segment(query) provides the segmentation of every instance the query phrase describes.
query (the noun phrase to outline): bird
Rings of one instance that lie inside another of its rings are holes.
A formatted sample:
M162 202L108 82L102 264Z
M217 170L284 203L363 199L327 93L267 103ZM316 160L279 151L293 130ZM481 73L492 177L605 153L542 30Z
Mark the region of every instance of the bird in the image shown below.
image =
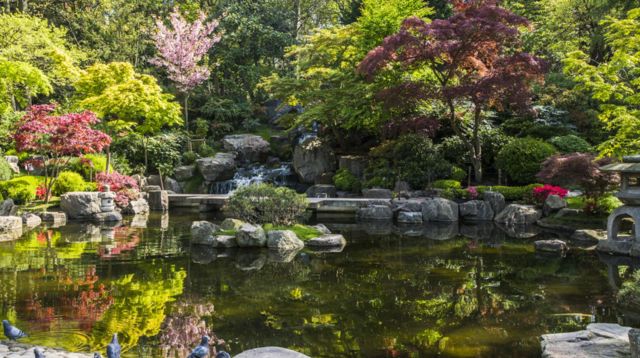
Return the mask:
M4 335L11 340L16 340L23 337L26 337L27 335L26 333L14 326L12 326L8 320L3 320L2 322L4 331Z
M120 358L121 348L121 347L118 341L117 334L118 333L114 333L111 341L107 346L107 358Z
M35 349L34 347L34 352L35 358L46 358L44 354L44 353L41 348L36 347Z
M209 339L211 339L207 336L203 336L200 343L191 353L187 358L203 358L208 357L209 353Z
M93 358L102 358L101 354L96 352L95 352L93 356Z
M225 351L221 351L216 354L215 358L231 358L231 355Z

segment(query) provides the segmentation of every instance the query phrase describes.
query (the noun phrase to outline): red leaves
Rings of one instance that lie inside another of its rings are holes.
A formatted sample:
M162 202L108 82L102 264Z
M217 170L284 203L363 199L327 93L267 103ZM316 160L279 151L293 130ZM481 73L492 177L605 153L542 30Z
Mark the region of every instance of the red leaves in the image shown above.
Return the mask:
M107 184L109 186L109 190L115 192L116 194L115 202L119 208L123 208L127 207L130 201L138 199L139 195L139 188L136 181L132 177L115 172L111 173L100 172L96 176L96 182L99 184L98 191L104 191Z
M77 156L82 154L100 152L111 143L111 138L103 132L90 127L100 122L93 112L87 111L80 113L71 113L58 116L49 115L56 109L54 104L31 106L20 122L14 137L18 151L34 152L54 157L67 155L72 156Z
M540 204L544 203L548 196L552 195L556 195L563 198L568 194L568 190L558 186L548 185L550 184L546 184L541 187L535 187L532 192L533 196L536 200Z

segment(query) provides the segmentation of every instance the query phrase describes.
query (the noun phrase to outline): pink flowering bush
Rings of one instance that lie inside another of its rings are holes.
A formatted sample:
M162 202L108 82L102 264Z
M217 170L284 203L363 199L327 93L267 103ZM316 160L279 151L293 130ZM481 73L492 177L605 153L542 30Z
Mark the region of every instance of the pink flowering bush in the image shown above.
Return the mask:
M476 187L475 186L471 186L467 188L467 193L468 197L472 200L474 200L478 198L478 192Z
M115 192L116 194L115 202L118 207L123 208L127 207L130 201L138 199L140 194L139 192L139 188L136 181L132 177L115 172L108 174L104 172L96 174L96 181L98 184L98 191L105 191L107 186L109 186L109 190Z
M536 202L540 203L544 203L548 196L552 195L556 195L563 198L568 194L568 190L558 186L549 185L548 183L543 186L539 187L535 187L532 192L534 198Z

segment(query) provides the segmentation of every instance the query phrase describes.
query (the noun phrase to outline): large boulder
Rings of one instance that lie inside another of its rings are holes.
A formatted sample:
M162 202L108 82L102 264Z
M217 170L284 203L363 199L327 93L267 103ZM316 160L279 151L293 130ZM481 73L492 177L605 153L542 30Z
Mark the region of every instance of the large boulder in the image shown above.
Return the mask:
M494 217L494 212L492 208L490 203L486 201L476 200L470 200L459 205L459 213L463 220L472 221L492 221Z
M211 182L233 179L236 169L235 155L231 153L218 153L213 157L201 158L196 160L196 164L198 169L205 179L206 181Z
M607 232L602 230L578 229L571 235L571 239L578 242L590 244L598 244L598 242L602 240L606 240L607 236Z
M40 217L48 226L56 228L66 225L67 219L67 215L63 212L41 212L37 214L40 216Z
M4 157L5 159L8 163L12 171L17 174L18 173L20 172L19 163L19 159L17 156L13 156L9 155L11 156L6 156Z
M391 199L393 195L391 191L392 190L387 189L377 188L372 188L370 189L364 189L362 190L362 194L364 198L386 199Z
M393 219L393 212L389 206L385 205L369 205L369 206L358 209L356 215L357 219L365 221L370 220L384 220L389 221Z
M216 235L214 238L214 242L213 246L215 247L222 248L228 248L237 247L237 241L235 236L229 235Z
M148 203L150 210L155 211L160 211L164 212L168 211L169 207L169 201L168 192L164 190L153 190L148 192Z
M262 247L266 246L267 240L266 235L264 230L261 226L244 223L238 230L236 236L238 246L243 247Z
M425 199L394 199L391 203L394 211L401 212L421 212L423 203L424 203Z
M5 200L0 203L0 216L14 216L17 210L17 206L14 204L13 200L9 198Z
M407 224L422 224L423 222L422 212L414 212L400 211L397 218L398 223Z
M165 177L163 182L164 186L165 189L174 193L182 193L183 191L181 186L179 182L175 179L169 177Z
M334 154L329 145L325 144L319 139L315 137L309 137L305 139L294 148L293 159L293 167L301 182L309 184L314 184L317 178L322 176L322 174L335 171L336 167L336 159Z
M276 230L267 232L267 246L271 249L281 251L296 251L302 249L304 246L304 242L298 238L296 234L292 231L288 230Z
M546 334L541 337L541 342L542 352L541 357L546 358L561 358L582 357L586 358L591 357L614 358L631 357L630 352L629 335L630 327L624 327L617 324L605 323L592 323L587 326L586 330L564 333Z
M456 202L443 198L431 198L424 201L422 205L422 209L423 221L427 222L428 221L453 222L458 221L459 215L459 210L458 205Z
M221 224L220 226L222 230L232 231L236 231L239 230L242 225L246 223L241 220L230 218L226 218Z
M491 207L494 213L494 215L499 213L505 209L506 203L504 195L498 192L487 191L483 193L483 200L488 203Z
M136 215L148 213L150 209L147 200L143 199L144 198L140 198L136 200L130 200L128 205L127 207L123 209L123 213L127 214Z
M362 156L348 155L343 156L338 157L339 166L338 164L339 169L344 169L348 171L356 177L360 179L364 178L364 172L367 166L367 161L366 157Z
M18 239L22 234L22 229L23 221L21 217L17 216L2 216L0 219L0 242L5 241Z
M242 162L247 163L258 162L262 162L266 160L270 149L270 144L260 136L251 134L238 134L234 135L230 135L226 136L222 139L222 143L225 150L232 152L237 154L237 159Z
M314 198L322 197L327 198L335 198L337 195L337 191L335 185L321 184L315 184L308 188L306 192L307 197Z
M509 225L528 225L536 223L542 216L542 212L534 206L529 205L513 204L509 204L504 210L497 214L494 220L499 223Z
M101 207L101 200L98 192L69 192L64 194L60 198L60 207L66 214L69 219L90 219L96 214L102 213Z
M174 169L174 175L176 180L181 182L186 181L192 178L195 174L195 169L196 169L195 165L188 165L184 166L179 166Z
M216 231L218 231L218 226L214 224L207 221L194 221L191 226L191 239L192 243L198 244L213 245L216 243L215 236Z
M23 213L21 217L22 217L23 225L30 229L34 228L38 226L42 223L42 219L38 216L32 213Z
M567 203L564 199L557 195L550 195L544 200L543 211L544 215L549 215L567 207Z

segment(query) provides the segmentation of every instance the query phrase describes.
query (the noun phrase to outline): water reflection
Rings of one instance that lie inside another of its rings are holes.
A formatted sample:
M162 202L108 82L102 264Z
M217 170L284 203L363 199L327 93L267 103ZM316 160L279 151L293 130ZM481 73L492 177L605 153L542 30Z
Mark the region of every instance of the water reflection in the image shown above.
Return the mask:
M385 225L329 225L333 231L343 231L349 242L342 252L276 252L268 250L224 249L189 245L187 238L192 217L155 215L131 218L127 225L103 226L70 224L64 227L35 230L13 242L0 244L0 316L10 318L32 334L26 341L82 351L104 348L112 332L121 332L120 339L129 356L179 356L205 332L225 338L232 353L259 346L274 345L292 348L316 357L363 356L372 357L403 356L537 356L539 334L578 329L593 321L617 321L611 284L619 285L619 262L601 262L593 252L574 252L566 258L536 256L527 235L510 235L508 230L486 223L392 227Z

